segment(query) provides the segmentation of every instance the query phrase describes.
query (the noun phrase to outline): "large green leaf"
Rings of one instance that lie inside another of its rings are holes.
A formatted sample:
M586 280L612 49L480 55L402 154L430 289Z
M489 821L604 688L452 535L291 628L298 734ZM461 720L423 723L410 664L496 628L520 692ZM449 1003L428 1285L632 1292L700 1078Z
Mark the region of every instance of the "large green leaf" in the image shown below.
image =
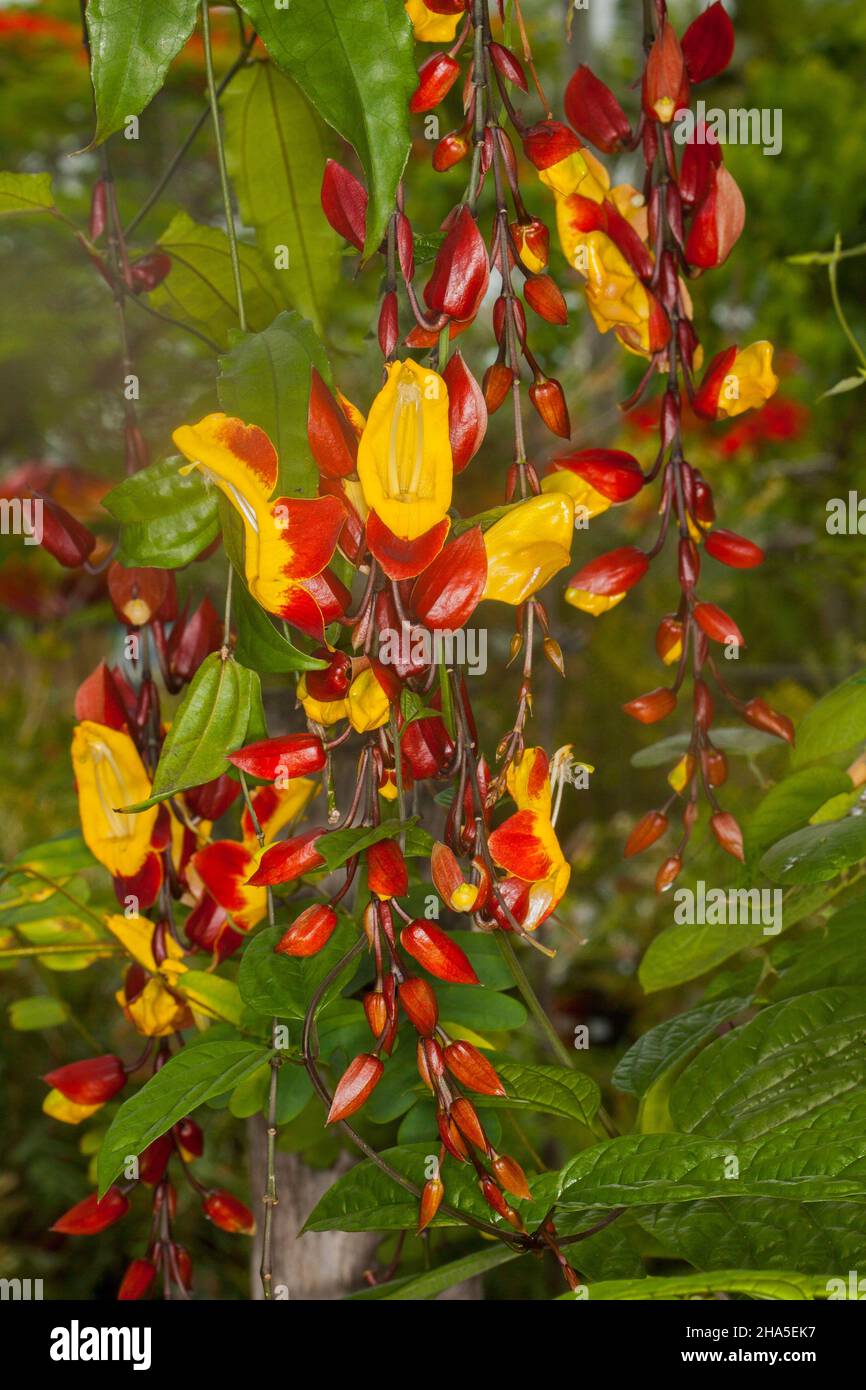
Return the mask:
M230 766L226 755L245 744L248 730L261 722L261 697L259 677L231 658L223 660L220 653L214 651L201 664L176 712L164 743L154 778L151 798L137 809L166 798L179 791L204 784L222 775Z
M193 325L221 344L227 344L231 330L238 328L237 304L228 239L220 228L196 224L185 212L178 212L159 239L159 245L171 256L171 271L151 295L154 306L180 320ZM255 332L264 328L282 308L274 272L263 260L257 248L242 242L238 246L245 308L248 327Z
M583 1073L562 1067L538 1064L524 1064L497 1057L493 1062L508 1094L506 1098L483 1097L483 1105L491 1107L528 1111L579 1120L583 1125L590 1127L600 1105L601 1095L596 1082Z
M327 664L298 649L274 626L267 614L250 594L242 576L238 575L233 590L233 611L237 632L235 655L240 664L261 674L278 674L298 670L322 669Z
M436 993L441 1018L446 1026L451 1023L476 1031L509 1031L523 1027L527 1018L526 1010L520 1001L507 994L473 985L447 984L437 982Z
M822 1111L847 1094L866 1088L866 989L837 988L800 995L763 1010L748 1023L715 1040L697 1056L675 1083L670 1098L670 1111L677 1129L709 1136L751 1140Z
M833 915L827 923L814 930L798 943L794 951L777 964L774 952L773 965L778 977L769 987L770 996L777 1001L810 991L835 986L866 985L866 903L862 899Z
M796 772L773 787L762 800L746 823L744 839L747 859L750 863L781 838L806 825L812 815L830 798L851 790L851 780L845 772L832 767L816 766Z
M713 1036L718 1026L736 1015L748 1004L749 998L734 996L714 1003L706 1004L659 1024L642 1035L617 1064L611 1080L621 1090L641 1097L671 1067L686 1057L705 1040Z
M755 1196L808 1202L850 1199L866 1204L866 1116L861 1112L846 1130L839 1113L826 1111L807 1126L789 1126L757 1141L728 1141L673 1133L632 1135L601 1143L575 1157L561 1173L558 1203L567 1209L595 1206L647 1206L662 1202L679 1203L709 1199L732 1201ZM738 1176L732 1176L731 1158L737 1159Z
M169 65L187 41L194 28L199 0L132 0L88 0L86 15L91 54L91 71L96 105L97 125L92 144L97 144L122 127L128 115L138 116L162 87Z
M320 199L320 182L328 151L323 126L294 82L268 62L259 62L239 73L223 97L226 116L226 152L244 223L254 229L263 259L275 265L286 302L299 310L321 333L328 304L339 279L341 242L323 216ZM288 267L279 266L277 248L284 246L288 252Z
M20 173L3 170L0 174L0 216L11 216L32 213L52 212L54 206L52 187L52 176L47 173Z
M807 713L797 729L797 742L792 757L792 765L798 768L817 759L844 752L863 743L866 736L866 670L854 675L819 700Z
M241 997L246 1004L260 1014L289 1018L302 1019L319 984L358 938L358 927L347 918L343 918L324 948L313 957L298 958L275 954L275 947L285 929L281 927L269 928L261 932L245 945L237 982ZM348 982L345 977L334 981L321 1000L323 1007Z
M512 1250L503 1245L495 1245L461 1257L419 1275L412 1275L392 1280L349 1295L349 1301L397 1301L434 1299L446 1290L508 1262L520 1257L522 1252Z
M18 1031L38 1031L63 1024L69 1017L69 1009L63 1000L46 994L14 1000L8 1007L10 1027Z
M866 859L866 816L850 816L840 820L824 822L808 826L785 837L764 854L759 867L774 881L783 884L813 884L827 882L849 867Z
M639 967L639 979L645 991L651 993L680 984L704 974L741 950L764 943L768 940L761 925L746 924L725 926L695 923L672 926L661 932L650 944Z
M176 988L189 1002L193 1009L209 1017L238 1026L241 1021L243 1008L237 985L233 981L207 971L188 970L177 978Z
M243 7L274 60L291 75L322 118L354 146L366 172L369 196L365 255L373 254L381 240L408 154L410 141L408 101L417 84L412 31L401 0L292 0L287 8L276 9L272 0L240 0Z
M259 426L269 436L278 454L280 471L275 496L315 496L318 488L318 473L310 451L307 434L307 413L312 365L328 380L331 374L327 356L311 325L296 312L283 310L261 333L232 336L230 351L220 359L218 389L221 405L227 413Z
M122 526L118 559L123 565L177 568L190 562L214 540L219 530L217 491L208 485L198 469L183 476L177 458L169 458L151 465L117 485L103 500L103 505Z
M797 1270L809 1274L862 1268L866 1250L863 1207L860 1203L839 1201L802 1203L762 1198L738 1198L661 1205L638 1213L638 1222L660 1241L672 1258L684 1260L698 1270L739 1268Z
M827 1296L827 1277L815 1277L793 1272L744 1270L717 1270L707 1274L683 1274L635 1279L602 1281L584 1286L583 1297L589 1301L645 1301L707 1298L717 1293L741 1294L759 1300L809 1301ZM576 1294L569 1292L559 1296L557 1301L575 1300Z
M176 1122L213 1097L232 1089L246 1076L252 1073L270 1054L260 1046L242 1041L209 1042L205 1040L176 1054L139 1090L121 1105L106 1134L98 1159L99 1193L103 1194L123 1167L128 1156L139 1155L154 1140L164 1133Z

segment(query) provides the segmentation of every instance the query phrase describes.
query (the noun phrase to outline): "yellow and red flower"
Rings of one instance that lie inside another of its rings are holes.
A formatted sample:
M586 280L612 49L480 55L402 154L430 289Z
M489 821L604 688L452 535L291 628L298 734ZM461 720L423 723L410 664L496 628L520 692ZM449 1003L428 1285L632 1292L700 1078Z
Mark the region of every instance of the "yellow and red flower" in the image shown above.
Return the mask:
M142 802L151 795L151 783L134 742L127 732L85 719L73 731L72 758L77 788L83 838L94 856L111 874L129 877L139 873L148 857L158 814L156 806L137 814L120 809Z
M542 748L527 748L508 768L507 787L519 809L492 833L489 840L490 852L496 864L512 878L528 886L525 910L520 911L518 919L526 930L535 930L553 911L566 891L571 871L560 846L552 821L552 796L547 755Z
M574 503L565 491L548 491L516 505L484 534L484 544L487 556L487 577L482 597L516 605L522 603L538 591L569 562L574 526Z
M210 414L193 426L182 426L173 433L174 442L190 463L181 469L182 473L197 468L217 485L241 517L244 535L244 568L249 591L263 608L322 641L325 623L332 620L349 596L337 580L326 572L347 515L340 499L333 496L310 498L273 497L278 481L278 458L270 439L261 429L220 413Z

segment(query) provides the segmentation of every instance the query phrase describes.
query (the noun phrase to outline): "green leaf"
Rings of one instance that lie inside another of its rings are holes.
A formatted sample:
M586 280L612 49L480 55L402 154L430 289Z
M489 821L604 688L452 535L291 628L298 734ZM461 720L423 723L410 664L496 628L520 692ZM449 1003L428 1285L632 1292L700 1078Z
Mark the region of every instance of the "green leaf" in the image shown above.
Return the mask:
M709 1298L716 1293L735 1293L762 1300L808 1301L827 1296L827 1278L781 1271L721 1270L706 1274L682 1274L634 1279L602 1281L582 1286L581 1298L570 1292L559 1295L556 1301L642 1301Z
M26 1031L39 1030L60 1025L67 1021L70 1012L65 1002L50 995L41 995L13 1001L8 1007L10 1024L12 1028L18 1031Z
M425 1300L437 1298L442 1292L519 1257L522 1252L512 1250L503 1245L494 1245L471 1253L420 1275L408 1276L348 1295L347 1301L388 1301Z
M327 663L311 656L297 648L275 627L267 614L249 593L243 577L238 574L233 590L233 609L238 636L235 651L236 660L243 666L262 674L279 674L297 670L323 669Z
M239 73L224 95L226 152L244 223L254 229L263 259L275 265L278 247L287 247L289 265L276 271L286 302L299 310L321 333L325 312L340 277L340 241L322 214L320 195L321 174L329 151L322 124L296 85L269 62L257 62Z
M69 832L18 852L12 865L26 866L54 880L65 878L83 869L92 868L96 861L80 834L76 832Z
M782 963L772 962L780 977L770 986L770 995L777 1001L810 991L835 986L866 985L866 902L861 900L834 914L826 924L810 932L806 938L798 942L796 952Z
M839 1112L829 1111L815 1117L810 1125L788 1126L757 1141L735 1141L668 1133L633 1135L602 1142L577 1156L562 1170L557 1204L571 1211L590 1206L641 1206L712 1199L732 1201L755 1196L808 1202L850 1198L866 1204L866 1118L862 1106L847 1128ZM738 1176L732 1176L731 1158L737 1159Z
M209 972L190 970L177 977L176 988L190 1003L193 1009L210 1017L239 1026L243 1011L243 1004L236 984L232 981Z
M32 213L50 212L54 210L52 186L52 176L47 173L19 173L4 171L0 173L0 216L11 216Z
M323 856L327 870L332 872L343 865L347 860L361 853L366 849L385 839L397 839L402 831L408 831L416 825L416 817L403 822L396 820L383 822L379 826L367 828L361 827L329 832L321 836L316 843L316 851Z
M106 1134L98 1159L99 1192L102 1196L123 1167L128 1155L138 1155L154 1140L163 1134L177 1121L210 1099L233 1089L268 1058L270 1052L257 1045L240 1041L209 1042L205 1040L176 1054L133 1095L121 1105Z
M525 1026L527 1015L524 1006L516 999L503 993L487 989L482 986L436 983L436 993L443 1025L450 1023L481 1031L515 1030Z
M286 1018L302 1019L319 984L357 940L358 927L347 918L343 917L325 947L312 958L298 958L275 954L275 947L284 931L284 927L269 928L259 933L245 945L238 977L238 986L243 1002L258 1013ZM348 981L345 976L334 981L323 997L322 1007L334 998Z
M648 994L700 977L741 950L767 941L762 926L749 924L733 925L703 924L697 923L670 926L653 939L644 955L638 972L641 985Z
M734 1139L757 1139L784 1125L799 1122L831 1106L840 1096L866 1088L866 990L839 988L800 995L765 1009L748 1023L715 1040L692 1061L674 1085L670 1099L670 1111L676 1127L684 1131Z
M770 748L779 748L779 739L752 727L714 727L712 737L713 745L730 754L752 757ZM668 737L640 750L631 757L631 765L635 767L648 768L671 763L688 750L690 735L685 733Z
M494 1058L494 1065L508 1093L507 1097L476 1097L476 1103L496 1108L530 1111L579 1121L590 1128L601 1101L601 1095L598 1086L590 1077L575 1070L549 1065L519 1063L500 1058Z
M135 808L140 810L187 788L201 785L218 777L230 768L226 754L244 745L257 699L260 705L260 685L258 676L230 658L223 661L219 652L213 652L201 664L176 712L164 743L154 778L151 798Z
M863 743L866 729L866 670L854 675L816 702L801 721L797 731L797 742L792 755L792 767L801 767L820 758L845 751Z
M613 1084L621 1090L642 1097L664 1073L714 1034L718 1026L738 1014L751 1001L746 997L733 997L699 1007L659 1024L641 1036L621 1059L611 1077Z
M786 837L774 845L761 859L760 867L773 881L784 884L813 884L826 882L854 864L866 859L866 817L852 816L845 819L811 825Z
M118 560L126 566L149 566L174 569L187 564L212 542L219 532L218 492L206 482L198 469L182 476L177 458L170 458L153 464L116 486L103 500L103 505L122 526Z
M86 16L91 55L91 70L96 106L97 124L92 145L98 144L123 126L126 117L140 114L162 87L169 66L189 38L195 25L198 8L197 0L162 0L156 5L150 0L88 0Z
M231 330L238 328L237 305L228 239L222 229L196 224L185 212L178 212L159 239L159 244L172 258L171 272L151 294L151 301L155 307L175 318L191 324L221 344L227 344ZM247 324L254 332L263 329L282 308L273 271L263 262L258 249L242 242L238 247Z
M847 393L860 388L866 385L866 372L861 375L842 379L833 386L821 394L817 399L820 400Z
M283 311L261 332L246 335L232 334L230 351L220 358L218 388L220 403L225 411L263 429L277 450L280 471L274 496L315 496L318 488L318 473L310 451L307 433L307 412L312 365L327 381L332 376L327 356L311 325L294 311Z
M782 837L805 825L813 814L830 798L851 789L851 780L846 773L833 767L817 766L798 771L775 785L762 800L746 824L744 836L747 860L752 861Z
M400 0L292 0L288 9L275 9L272 0L240 0L243 7L275 62L289 73L322 118L354 146L366 173L369 197L365 256L370 257L381 241L409 151L410 140L408 102L417 84L412 29Z

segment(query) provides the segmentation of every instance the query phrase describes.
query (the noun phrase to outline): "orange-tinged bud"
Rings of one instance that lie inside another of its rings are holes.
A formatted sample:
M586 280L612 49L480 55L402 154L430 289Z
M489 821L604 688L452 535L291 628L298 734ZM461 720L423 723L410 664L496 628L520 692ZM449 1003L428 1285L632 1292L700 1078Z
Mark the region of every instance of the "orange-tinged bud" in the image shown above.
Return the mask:
M795 741L795 734L793 722L786 716L775 710L763 700L756 697L747 702L741 712L744 719L752 726L783 739L792 745Z
M233 1234L251 1235L255 1232L256 1224L252 1213L247 1206L232 1194L223 1189L214 1189L207 1194L202 1205L204 1215L219 1228Z
M127 1078L122 1061L114 1054L105 1054L100 1056L68 1064L45 1074L43 1079L48 1085L57 1089L69 1100L81 1105L101 1105L108 1101L124 1087Z
M502 361L495 361L486 370L483 378L482 389L488 413L494 413L501 407L513 385L514 377L510 368Z
M743 837L739 825L734 816L726 812L718 812L711 817L710 824L713 833L720 846L730 855L744 863Z
M455 1124L451 1121L445 1111L440 1109L437 1113L437 1124L442 1142L449 1154L459 1162L467 1162L469 1155L467 1147Z
M701 630L712 640L722 644L732 644L738 647L745 645L745 640L735 622L717 605L709 603L700 603L695 606L694 617Z
M406 1015L418 1033L425 1037L431 1036L435 1031L438 1021L438 1007L433 990L427 982L419 977L409 977L398 986L399 1001Z
M448 391L448 428L455 474L462 471L479 449L486 433L488 413L484 393L465 363L459 348L450 358L443 375Z
M450 132L442 137L434 149L432 159L433 168L438 172L446 171L464 159L467 155L471 147L471 143L464 130Z
M431 110L441 102L454 85L460 74L460 64L446 52L439 52L434 54L424 62L418 71L418 85L409 102L410 111L417 114Z
M338 1082L327 1118L326 1123L331 1124L346 1118L361 1108L380 1080L385 1066L380 1059L370 1054L359 1054L349 1065Z
M544 269L548 263L549 255L549 230L543 222L536 218L526 222L516 221L511 224L510 229L514 243L521 261L529 270L536 273Z
M380 990L367 992L363 997L363 1005L367 1021L373 1038L377 1040L383 1035L388 1023L388 1016L387 1007L384 995Z
M624 712L643 724L653 724L665 718L676 707L677 697L673 691L663 686L627 702L622 707Z
M667 816L659 810L651 810L644 815L634 828L629 836L624 849L624 857L628 858L644 852L664 834L668 826Z
M542 378L529 386L529 397L539 416L550 431L559 437L569 438L571 433L569 414L561 384L553 378Z
M419 1218L416 1233L419 1234L428 1226L435 1216L443 1199L445 1190L444 1185L440 1178L432 1178L425 1183L419 1205Z
M467 956L457 942L434 923L426 920L416 919L402 929L400 940L403 947L426 971L442 980L453 983L478 984L478 978Z
M115 1186L111 1186L100 1201L94 1192L66 1212L50 1227L51 1231L69 1235L90 1235L97 1234L113 1225L125 1215L129 1206L128 1198Z
M520 1217L507 1201L497 1185L492 1179L486 1177L481 1180L479 1185L485 1200L494 1212L502 1217L516 1230L521 1231L525 1229L524 1225Z
M274 949L275 953L293 957L309 957L318 953L325 946L337 925L337 914L331 906L326 904L314 904L303 911L283 935Z
M496 1096L506 1096L506 1090L492 1065L473 1045L463 1040L458 1040L449 1044L445 1049L444 1058L448 1068L461 1084L478 1093Z
M727 530L720 528L709 533L705 539L705 549L709 555L728 566L736 568L751 568L760 565L765 558L763 549L745 538Z
M643 86L643 110L650 120L669 124L677 111L688 105L689 84L680 43L672 26L666 19L662 24L649 52L644 73Z
M666 616L661 621L656 632L655 643L657 654L666 666L678 661L681 655L684 629L683 624L679 619L671 616Z
M516 1197L530 1201L532 1195L523 1169L512 1157L502 1154L496 1154L491 1165L495 1175L501 1187Z
M668 891L679 874L682 867L682 859L678 856L671 856L664 860L657 872L655 880L655 891L660 894Z
M463 1136L479 1149L486 1153L490 1152L490 1146L475 1109L471 1102L466 1097L459 1097L453 1101L450 1111L451 1117Z
M546 321L554 324L565 325L568 321L568 313L564 296L552 278L547 274L531 276L526 280L523 291L526 301L535 312Z
M704 772L709 785L713 788L723 785L727 779L728 771L727 759L721 750L710 747L702 751L702 760Z
M144 1297L150 1289L156 1274L156 1266L148 1259L137 1259L130 1264L125 1273L117 1295L117 1301L137 1301Z
M368 872L368 884L370 891L383 900L405 894L408 889L408 872L402 852L398 843L393 840L383 840L369 847L365 852Z

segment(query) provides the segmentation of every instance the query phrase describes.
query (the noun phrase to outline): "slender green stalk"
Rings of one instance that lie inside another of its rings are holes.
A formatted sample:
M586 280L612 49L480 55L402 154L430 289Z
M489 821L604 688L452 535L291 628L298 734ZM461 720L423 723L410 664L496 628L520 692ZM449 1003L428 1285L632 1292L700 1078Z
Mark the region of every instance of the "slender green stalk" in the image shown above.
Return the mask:
M495 931L494 938L527 1007L546 1039L552 1051L564 1067L572 1068L574 1064L572 1056L559 1037L536 994L510 942L503 931Z
M207 85L212 118L229 247L236 295L239 326L242 332L246 332L247 326L244 304L240 262L223 139L220 121L218 96L214 76L208 0L202 0L201 11Z

